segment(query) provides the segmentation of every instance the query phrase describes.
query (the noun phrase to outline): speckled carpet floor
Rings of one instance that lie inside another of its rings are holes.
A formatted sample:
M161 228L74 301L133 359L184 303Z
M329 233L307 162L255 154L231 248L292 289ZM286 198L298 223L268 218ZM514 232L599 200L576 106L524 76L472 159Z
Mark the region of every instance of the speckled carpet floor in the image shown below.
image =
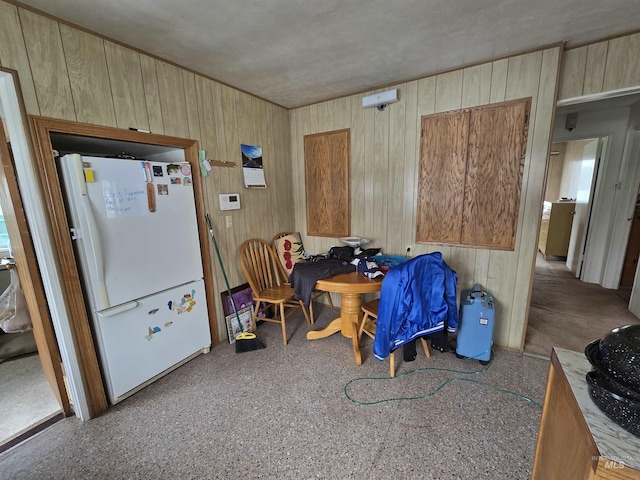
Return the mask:
M484 373L470 374L483 368L477 361L456 358L455 354L433 351L431 359L424 356L420 346L415 362L402 362L402 354L396 355L397 377L388 379L388 363L373 359L370 339L363 339L363 366L355 365L350 341L339 334L310 342L304 337L310 328L322 328L336 316L337 310L316 308L316 325L309 327L299 313L287 320L289 345L283 347L279 324L261 324L256 333L267 349L237 354L231 345L223 344L200 356L112 408L101 417L85 422L72 417L58 422L18 446L0 454L0 478L15 479L207 479L228 478L303 479L528 479L531 473L541 410L517 394L542 404L548 368L548 361L497 348L493 362Z

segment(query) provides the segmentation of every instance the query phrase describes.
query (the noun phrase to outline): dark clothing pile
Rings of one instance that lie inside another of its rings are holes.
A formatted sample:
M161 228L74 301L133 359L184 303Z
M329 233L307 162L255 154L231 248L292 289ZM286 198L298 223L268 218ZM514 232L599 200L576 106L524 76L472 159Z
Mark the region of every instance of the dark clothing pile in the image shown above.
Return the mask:
M295 298L299 300L303 300L306 306L309 306L311 299L311 295L317 281L324 278L329 278L336 275L355 271L355 266L344 260L334 259L329 258L312 262L299 262L295 264L292 272L289 278L290 283L295 292Z

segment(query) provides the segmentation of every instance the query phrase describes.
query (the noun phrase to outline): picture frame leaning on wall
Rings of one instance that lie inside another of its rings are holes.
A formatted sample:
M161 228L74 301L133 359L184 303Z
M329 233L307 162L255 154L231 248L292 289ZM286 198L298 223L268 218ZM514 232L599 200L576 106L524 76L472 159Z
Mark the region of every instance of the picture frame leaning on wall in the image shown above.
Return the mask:
M248 283L244 283L231 289L231 293L233 297L242 326L242 331L250 331L255 304L252 291ZM228 291L221 292L222 306L228 335L229 343L234 345L236 337L241 333L238 323ZM261 312L259 316L268 316L272 310L268 309L266 312ZM258 317L258 323L260 322Z

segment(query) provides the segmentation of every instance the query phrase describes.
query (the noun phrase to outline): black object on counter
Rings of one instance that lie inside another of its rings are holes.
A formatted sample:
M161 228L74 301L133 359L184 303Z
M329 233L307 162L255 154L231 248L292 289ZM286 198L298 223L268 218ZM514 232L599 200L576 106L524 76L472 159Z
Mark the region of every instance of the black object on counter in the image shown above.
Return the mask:
M617 424L634 435L640 436L640 324L615 328L602 338L592 342L585 348L585 356L593 367L592 371L585 374L592 400L603 413Z
M610 383L616 386L614 392L632 398L638 394L640 400L640 392L637 392L626 384L625 385L624 379L619 379L618 377L614 377L607 368L603 365L600 352L599 340L590 343L585 349L585 355L593 367L595 371L597 371L608 378Z
M620 382L637 392L640 392L640 324L635 324L616 328L612 330L599 341L599 345L601 364L609 374Z
M586 379L589 386L589 392L593 401L600 410L609 418L621 427L633 434L640 437L640 395L636 395L636 398L630 398L616 393L617 385L611 382L611 378L599 371L595 370L586 374Z

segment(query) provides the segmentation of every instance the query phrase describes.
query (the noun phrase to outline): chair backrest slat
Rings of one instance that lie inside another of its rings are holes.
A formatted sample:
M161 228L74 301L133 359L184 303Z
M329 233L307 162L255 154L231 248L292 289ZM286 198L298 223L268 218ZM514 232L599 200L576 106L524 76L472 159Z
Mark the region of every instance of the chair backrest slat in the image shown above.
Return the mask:
M270 245L264 240L257 238L253 238L244 242L240 248L239 255L240 266L251 288L255 294L267 288L282 285L282 278L280 270L276 262L278 261Z

